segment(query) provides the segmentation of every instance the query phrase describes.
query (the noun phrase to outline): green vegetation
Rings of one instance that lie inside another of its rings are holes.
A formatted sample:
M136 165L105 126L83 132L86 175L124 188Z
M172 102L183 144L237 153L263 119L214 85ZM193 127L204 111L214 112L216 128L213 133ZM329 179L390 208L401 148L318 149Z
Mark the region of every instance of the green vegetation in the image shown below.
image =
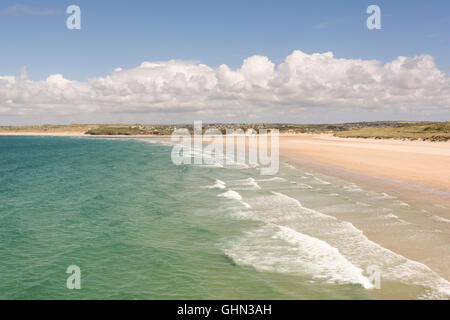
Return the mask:
M143 130L137 127L114 127L102 126L97 128L88 130L85 134L94 135L147 135L151 133L146 130Z
M82 133L90 135L170 135L173 131L172 126L160 125L148 126L136 124L110 124L106 125L96 124L81 124L59 125L53 125L48 124L44 125L16 126L0 126L0 133L18 133L22 134L31 133L41 133L45 134L58 133Z
M174 129L170 126L158 125L153 126L134 124L136 125L100 125L87 131L86 134L93 135L127 135L125 136L134 135L171 135Z
M226 129L241 129L245 131L252 129L257 132L262 129L277 129L283 134L316 133L331 133L338 137L361 138L390 139L400 139L438 141L446 141L450 140L450 122L416 122L394 121L380 121L376 122L365 122L334 124L272 124L268 123L254 124L204 124L203 128L203 132L210 128L215 128L226 134ZM0 133L24 133L31 132L52 134L64 132L69 133L84 133L90 135L171 135L176 128L186 128L193 134L193 124L164 125L122 124L72 124L70 125L50 125L13 127L9 126L0 127Z
M410 123L395 127L365 127L346 131L336 132L334 135L338 137L353 138L364 138L387 139L400 139L417 140L440 141L446 141L450 140L450 122L443 122L441 123Z

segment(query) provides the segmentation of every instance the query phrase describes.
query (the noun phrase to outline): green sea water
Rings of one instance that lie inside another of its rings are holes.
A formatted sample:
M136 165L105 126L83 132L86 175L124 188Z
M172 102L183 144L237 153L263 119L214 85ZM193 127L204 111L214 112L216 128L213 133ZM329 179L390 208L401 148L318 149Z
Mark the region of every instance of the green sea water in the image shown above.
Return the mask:
M352 249L332 235L340 228L345 231L348 225L315 213L317 209L333 199L333 206L347 204L353 209L356 203L343 197L332 196L334 184L286 167L277 179L261 178L254 168L235 169L195 166L175 166L170 159L171 146L146 140L54 137L0 137L0 299L370 299L374 297L372 291L365 288L367 277L363 275L366 261L350 254ZM425 288L445 286L449 283L438 277L420 275L410 285L389 279L386 285L401 288L407 286L405 297L409 297ZM67 267L75 264L81 268L81 290L70 290L66 287ZM347 239L359 247L372 245L348 227ZM394 255L372 259L382 264L389 258L396 265L405 258ZM296 198L316 209L307 209L296 203ZM378 200L373 196L369 203L375 206ZM397 216L406 208L399 206ZM329 233L318 234L320 229ZM344 192L341 186L336 192Z

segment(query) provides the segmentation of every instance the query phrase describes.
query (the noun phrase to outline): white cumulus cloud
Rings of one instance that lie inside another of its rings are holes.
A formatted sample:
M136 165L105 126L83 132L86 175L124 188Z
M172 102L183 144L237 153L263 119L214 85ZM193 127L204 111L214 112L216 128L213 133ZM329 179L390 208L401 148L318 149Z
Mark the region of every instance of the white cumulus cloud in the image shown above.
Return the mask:
M192 118L219 121L229 118L244 120L258 118L268 120L272 114L295 114L324 107L333 112L342 110L409 110L421 114L450 114L450 77L437 68L431 56L402 57L385 64L372 60L338 59L331 52L309 54L296 50L277 66L265 56L253 56L244 60L241 68L233 70L224 64L216 68L194 62L173 60L158 62L145 62L133 69L116 69L105 77L92 78L86 82L72 81L59 74L52 75L41 81L29 80L24 69L19 76L0 76L0 116L45 118L49 114L63 119L72 115L83 116L87 119L111 119L120 120L123 115L147 114L161 120L168 119L180 121L186 118Z

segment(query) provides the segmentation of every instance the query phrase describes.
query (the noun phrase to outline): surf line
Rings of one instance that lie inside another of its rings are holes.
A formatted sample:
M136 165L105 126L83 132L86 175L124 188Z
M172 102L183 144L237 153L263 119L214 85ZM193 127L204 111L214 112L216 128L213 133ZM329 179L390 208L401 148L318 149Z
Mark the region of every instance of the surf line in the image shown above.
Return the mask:
M171 136L171 141L176 143L172 150L171 156L172 162L176 165L228 165L232 166L235 165L248 167L257 166L261 175L274 175L278 173L279 167L279 130L275 129L271 129L269 133L267 129L261 129L256 133L252 128L245 132L241 129L226 129L224 134L217 128L209 128L203 132L203 126L202 121L194 121L193 136L187 128L175 129Z

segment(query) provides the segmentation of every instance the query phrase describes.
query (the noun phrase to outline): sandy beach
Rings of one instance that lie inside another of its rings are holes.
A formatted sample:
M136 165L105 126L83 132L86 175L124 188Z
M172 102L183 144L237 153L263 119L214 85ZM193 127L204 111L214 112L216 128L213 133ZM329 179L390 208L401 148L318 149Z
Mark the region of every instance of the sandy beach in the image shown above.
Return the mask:
M417 224L434 230L427 217L438 216L450 221L450 142L436 142L338 138L331 135L312 135L280 136L280 150L281 160L297 167L303 168L352 182L368 190L374 190L381 193L395 196L421 211L417 218ZM443 257L448 255L448 247L441 242L427 238L419 241L413 239L411 231L405 232L390 232L373 224L360 224L354 217L348 220L358 227L372 240L391 250L409 258L425 263L446 279L450 279L450 275L448 271L448 259ZM444 228L440 232L448 229L445 223L438 228ZM413 217L407 213L408 218Z
M311 135L280 136L280 153L281 161L300 167L305 168L352 182L371 190L388 193L404 199L412 203L426 213L430 213L450 219L450 159L450 142L441 142L390 140L347 138L339 138L326 134Z
M407 141L397 140L384 140L349 138L337 138L330 134L299 134L295 135L280 135L280 156L294 162L304 160L308 160L326 165L381 177L426 185L441 190L450 191L450 142ZM104 137L87 135L82 131L65 131L63 132L0 132L0 136L14 135L19 136L53 136ZM120 137L124 138L135 137L143 138L148 137L159 137L164 138L164 136L147 135L127 136L105 136L109 137Z
M299 158L305 158L316 162L377 176L423 184L441 190L450 190L450 142L435 142L388 140L341 138L337 138L330 135L308 135L286 136L280 137L280 154L292 160Z

